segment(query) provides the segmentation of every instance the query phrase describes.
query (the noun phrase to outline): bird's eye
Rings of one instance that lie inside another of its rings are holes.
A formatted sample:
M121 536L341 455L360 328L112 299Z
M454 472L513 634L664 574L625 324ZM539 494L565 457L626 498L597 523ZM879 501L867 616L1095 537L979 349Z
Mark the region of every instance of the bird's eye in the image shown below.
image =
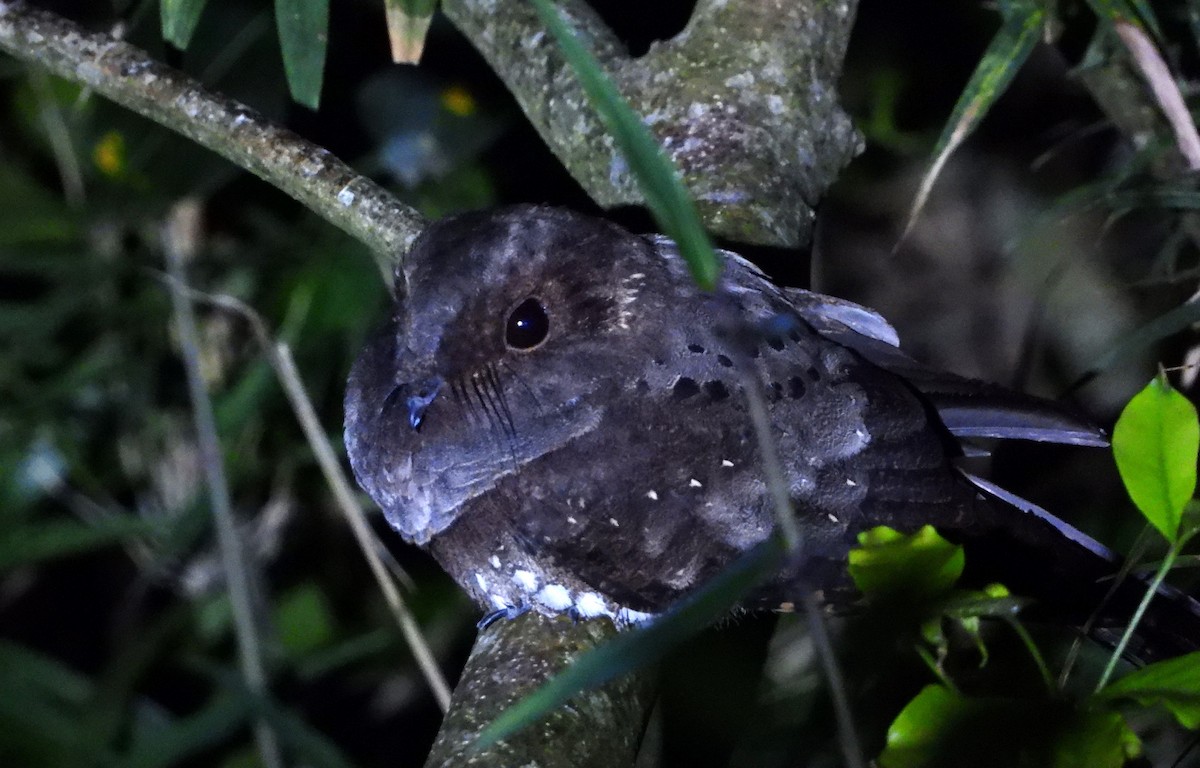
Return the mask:
M535 348L545 340L549 331L549 318L544 307L539 299L531 297L519 304L508 317L505 330L505 341L510 348L521 350L529 350Z

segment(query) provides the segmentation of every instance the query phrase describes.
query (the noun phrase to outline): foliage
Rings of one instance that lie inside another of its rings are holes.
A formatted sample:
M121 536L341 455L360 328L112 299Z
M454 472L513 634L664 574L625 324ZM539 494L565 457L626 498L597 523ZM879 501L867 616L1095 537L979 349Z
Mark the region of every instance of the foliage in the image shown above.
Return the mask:
M159 228L177 198L204 198L210 219L191 270L194 288L251 304L294 350L307 386L335 443L344 372L387 298L362 248L326 230L180 139L112 109L79 88L1 63L0 104L0 469L0 763L18 765L244 765L255 759L249 730L257 720L271 724L294 763L329 766L420 764L433 709L408 654L341 528L277 385L240 318L210 307L201 315L204 359L235 499L261 583L256 584L275 688L265 700L248 693L234 669L229 603L212 552L162 280ZM1013 620L1024 603L994 584L982 591L959 588L962 552L927 529L910 536L879 529L865 534L849 565L867 600L887 615L873 654L886 668L845 665L864 739L885 766L961 764L963 755L993 754L998 764L1117 765L1143 748L1150 755L1171 717L1196 729L1200 662L1189 656L1117 676L1117 654L1077 667L1066 690L1045 686L1055 646ZM339 65L327 3L278 2L273 35L266 4L162 0L161 38L184 51L182 64L270 113L283 114L282 93L315 110L323 92L328 110L316 132L342 142L341 128L357 121L369 138L337 148L392 176L398 194L432 215L515 197L513 181L527 175L541 186L523 196L580 203L544 155L503 165L487 154L495 140L512 142L510 107L485 74L464 83L459 62L375 90L362 85L364 67ZM1046 4L1000 2L1001 26L989 42L973 50L955 107L926 112L937 125L928 140L904 133L905 117L888 113L872 124L899 137L891 164L915 159L912 147L934 147L924 190L998 113L1045 36L1096 24L1091 50L1115 59L1111 20L1133 20L1159 40L1193 51L1195 43L1177 15L1158 19L1143 1ZM1194 186L1158 171L1171 143L1155 133L1110 160L1088 183L1049 201L1046 220L1099 210L1105 232L1122 219L1161 213L1159 249L1132 250L1121 265L1127 279L1177 280L1193 266ZM1185 508L1195 489L1195 409L1161 377L1133 399L1113 434L1117 466L1133 501L1171 545L1155 579L1164 579L1194 529ZM808 763L828 756L831 740L822 687L803 664L791 699L778 665L803 653L804 639L775 648L753 717L786 699L786 732L807 736ZM630 162L659 197L662 227L704 251L703 234L631 114L595 79L594 96L607 105ZM394 553L422 584L413 606L446 666L452 667L470 635L471 612L425 559L400 546ZM549 701L659 657L735 599L726 595L661 628L654 643L633 634L578 667ZM1091 371L1134 365L1135 355L1194 323L1196 308L1164 287L1137 309L1141 330L1107 344ZM387 2L407 47L429 33L431 59L448 45L425 0ZM938 9L929 21L975 29L984 13ZM129 37L153 49L161 31L131 12ZM911 99L919 79L897 65L884 78ZM752 765L798 764L793 744ZM935 55L952 63L957 55L952 32ZM1034 684L1013 692L1013 680L1040 666ZM694 266L703 281L715 279L714 261ZM716 728L710 722L687 731L697 738ZM859 616L838 626L852 639ZM896 110L904 98L874 103Z

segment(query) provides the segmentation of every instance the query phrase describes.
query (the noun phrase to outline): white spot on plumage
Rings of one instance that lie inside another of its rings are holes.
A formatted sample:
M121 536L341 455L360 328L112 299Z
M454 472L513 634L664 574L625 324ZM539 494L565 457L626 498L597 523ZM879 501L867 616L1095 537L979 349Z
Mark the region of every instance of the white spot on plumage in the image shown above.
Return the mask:
M838 518L832 513L827 513L827 516L830 521L836 524L840 522Z
M689 487L698 488L702 487L702 483L693 477L689 482Z
M535 574L527 570L519 569L513 572L512 578L513 582L520 586L525 591L531 593L538 589L538 580Z
M619 527L619 522L614 518L610 517L609 519L609 523L614 527Z
M618 610L616 618L618 622L626 624L640 624L648 621L654 618L656 614L633 610L628 608L622 608Z
M568 523L573 525L577 523L577 519L572 516L569 516L566 518Z
M655 490L649 490L646 495L648 499L657 501L659 497Z
M492 604L498 610L506 610L509 606L507 602L503 596L496 594L491 594L489 597Z
M489 561L493 568L497 569L501 568L501 561L497 555L492 555Z
M734 466L733 462L727 459L722 459L721 464L722 468L723 467L729 468Z
M486 579L482 573L476 572L474 575L476 583L477 583L481 591L486 592L488 588Z
M602 597L596 593L593 592L581 593L576 599L575 604L575 609L582 618L590 618L602 615L612 615Z
M855 487L858 485L854 480L847 478L845 482L847 486L851 487Z
M534 599L551 610L560 611L565 611L572 605L572 601L569 591L561 585L555 584L548 584L535 594Z

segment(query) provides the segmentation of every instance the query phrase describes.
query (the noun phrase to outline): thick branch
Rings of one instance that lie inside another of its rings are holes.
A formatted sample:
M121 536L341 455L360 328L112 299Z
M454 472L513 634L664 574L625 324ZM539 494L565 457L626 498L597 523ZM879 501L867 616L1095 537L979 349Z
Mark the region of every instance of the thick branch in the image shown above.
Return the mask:
M742 242L795 246L809 242L814 208L843 165L860 149L860 140L836 100L836 85L856 6L854 0L700 0L686 29L674 39L657 44L640 60L628 57L601 21L579 0L568 0L557 7L592 49L625 96L653 130L681 171L711 231ZM444 0L443 11L469 37L509 87L545 141L573 175L601 205L611 206L641 202L630 173L555 45L543 31L532 7L524 0Z
M0 2L0 50L78 83L199 143L270 183L391 261L403 254L425 224L421 216L371 180L360 175L324 149L265 119L247 106L204 90L199 83L151 58L145 51L101 33L92 33L67 20L20 2Z
M472 747L480 732L510 705L530 693L571 663L578 655L611 637L616 631L607 619L574 622L565 618L550 619L532 611L514 620L499 620L481 632L454 693L450 708L425 768L455 768L469 765L477 768L523 766L530 768L617 768L633 766L653 695L653 676L649 673L637 673L620 678L598 689L582 692L567 705L557 708L540 722L482 752Z

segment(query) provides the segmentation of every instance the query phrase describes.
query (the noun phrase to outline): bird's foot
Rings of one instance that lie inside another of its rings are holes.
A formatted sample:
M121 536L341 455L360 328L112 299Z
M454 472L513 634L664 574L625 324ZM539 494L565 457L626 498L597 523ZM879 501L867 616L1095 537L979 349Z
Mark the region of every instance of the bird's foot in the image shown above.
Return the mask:
M530 610L530 604L522 604L509 606L492 611L483 616L477 623L477 629L482 631L501 619L510 620L514 619L526 613Z

